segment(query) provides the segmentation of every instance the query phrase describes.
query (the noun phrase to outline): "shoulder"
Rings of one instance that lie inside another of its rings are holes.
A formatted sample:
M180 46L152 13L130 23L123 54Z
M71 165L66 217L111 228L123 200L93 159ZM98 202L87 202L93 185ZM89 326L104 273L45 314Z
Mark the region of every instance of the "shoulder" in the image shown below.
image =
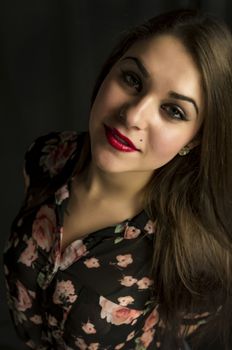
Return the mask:
M37 187L37 184L44 180L52 179L56 177L69 165L71 166L71 164L81 148L84 136L87 133L81 132L80 133L73 131L64 131L60 132L51 132L45 135L36 138L27 150L24 159L24 173L29 187Z

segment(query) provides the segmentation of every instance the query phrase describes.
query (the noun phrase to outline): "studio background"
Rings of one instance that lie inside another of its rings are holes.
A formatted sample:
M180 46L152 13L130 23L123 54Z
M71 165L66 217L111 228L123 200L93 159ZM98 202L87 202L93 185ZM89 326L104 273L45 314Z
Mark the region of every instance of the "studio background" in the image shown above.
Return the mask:
M101 66L122 32L135 24L167 10L183 7L197 8L215 14L224 19L232 28L232 2L228 0L176 1L166 0L62 0L0 0L0 43L1 47L0 60L0 133L1 167L0 208L2 228L0 238L1 260L0 283L0 350L24 350L24 347L17 338L9 317L6 301L2 268L2 253L6 239L9 234L11 222L17 212L23 198L23 179L22 174L23 156L27 148L36 137L51 131L60 130L87 130L91 91L96 77ZM219 344L210 347L205 345L204 350L220 350Z

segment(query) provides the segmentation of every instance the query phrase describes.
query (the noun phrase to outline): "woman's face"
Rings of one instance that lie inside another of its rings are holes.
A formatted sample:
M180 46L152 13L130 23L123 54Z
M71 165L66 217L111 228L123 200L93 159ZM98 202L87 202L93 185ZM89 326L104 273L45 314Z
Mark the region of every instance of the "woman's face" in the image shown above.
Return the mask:
M151 173L174 158L184 146L194 147L196 143L194 139L202 123L203 100L201 86L201 76L191 56L180 41L170 35L163 35L138 42L129 49L112 68L102 84L94 103L91 111L89 124L92 154L92 160L96 166L105 171L113 173L130 172L140 172ZM128 139L133 143L134 147L128 143Z

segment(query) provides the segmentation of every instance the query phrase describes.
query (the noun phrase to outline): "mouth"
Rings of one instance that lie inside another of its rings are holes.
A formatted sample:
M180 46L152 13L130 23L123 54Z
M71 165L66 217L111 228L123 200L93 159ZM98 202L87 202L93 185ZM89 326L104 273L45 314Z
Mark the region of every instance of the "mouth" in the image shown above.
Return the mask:
M132 152L139 151L130 139L125 136L119 132L116 128L112 128L107 126L104 124L105 131L106 137L110 145L116 149L120 151L127 152Z

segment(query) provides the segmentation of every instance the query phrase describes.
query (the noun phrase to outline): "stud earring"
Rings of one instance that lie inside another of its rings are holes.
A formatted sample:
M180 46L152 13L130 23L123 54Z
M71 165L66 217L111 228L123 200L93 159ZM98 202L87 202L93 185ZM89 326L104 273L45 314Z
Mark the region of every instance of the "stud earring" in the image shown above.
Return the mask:
M183 156L187 155L190 151L190 150L189 146L184 146L179 152L178 154L181 156Z
M124 119L125 118L124 111L123 109L122 109L119 114L119 118Z

